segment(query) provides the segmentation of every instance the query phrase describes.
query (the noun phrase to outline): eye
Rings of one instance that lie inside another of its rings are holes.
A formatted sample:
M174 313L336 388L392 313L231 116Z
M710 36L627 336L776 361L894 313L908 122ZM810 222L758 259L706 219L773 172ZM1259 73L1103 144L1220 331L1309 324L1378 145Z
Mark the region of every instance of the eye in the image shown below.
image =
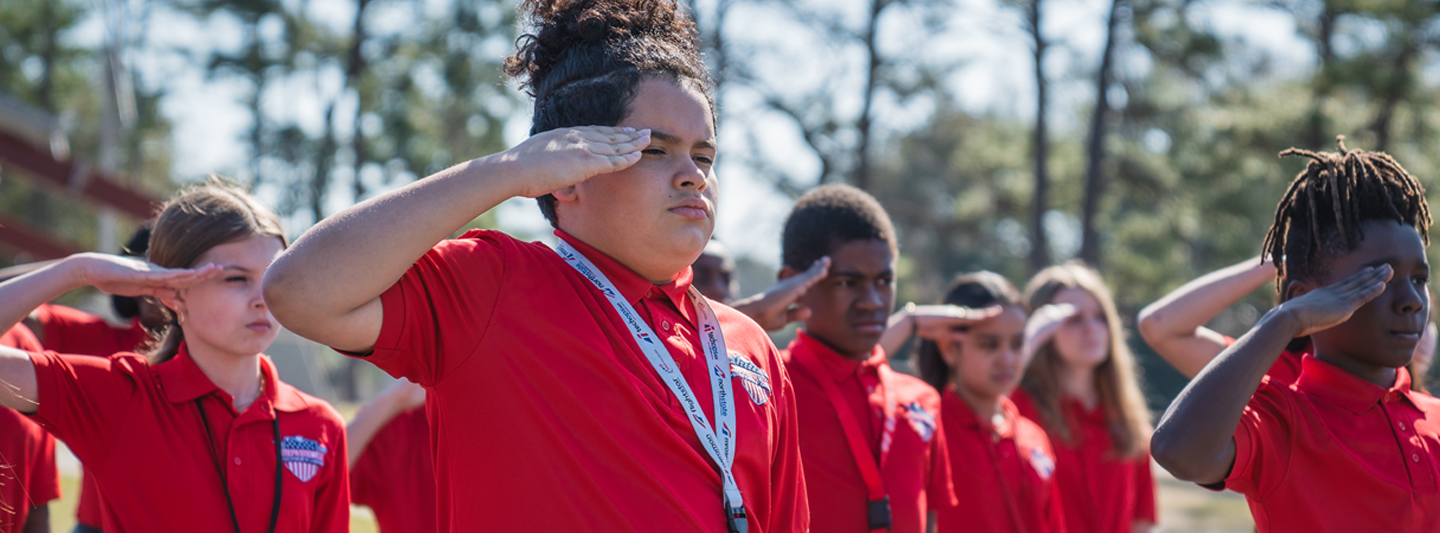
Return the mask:
M229 283L238 282L245 282L249 280L244 276L232 276L225 278L225 282Z
M877 281L877 285L884 287L892 286L894 283L894 278L882 278Z
M838 286L847 288L855 286L854 280L849 279L841 279L836 282Z
M642 154L646 155L659 156L664 156L665 154L664 150L660 148L655 148L651 147L653 148L648 148L642 151Z
M706 166L711 166L714 164L714 160L711 156L700 155L692 158L695 161L701 165Z

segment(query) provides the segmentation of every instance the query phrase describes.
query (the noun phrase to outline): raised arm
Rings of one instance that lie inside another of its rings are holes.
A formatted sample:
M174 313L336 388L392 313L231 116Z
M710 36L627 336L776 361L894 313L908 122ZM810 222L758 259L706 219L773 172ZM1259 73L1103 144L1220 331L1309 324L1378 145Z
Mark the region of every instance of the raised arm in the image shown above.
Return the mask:
M175 289L183 288L218 274L220 268L210 265L197 269L167 269L139 260L103 254L85 253L75 255L0 284L0 331L6 331L25 318L40 305L70 290L89 285L111 294L173 298ZM24 351L0 346L0 405L26 413L34 413L38 405L35 369L29 357Z
M357 412L355 418L346 426L346 434L348 450L348 463L352 469L376 435L392 420L401 413L423 406L427 394L422 386L402 380L387 388Z
M976 309L949 304L916 306L908 305L890 316L887 320L887 326L878 343L887 355L897 353L912 337L917 336L927 340L938 341L954 333L952 328L970 325L998 315L1003 309L999 306L994 306Z
M533 136L510 150L462 163L396 190L355 205L314 225L271 265L265 276L264 294L267 305L282 324L299 335L346 351L369 352L378 338L383 318L379 296L399 279L423 255L462 226L512 196L538 197L569 187L592 176L626 168L640 159L639 151L649 144L649 131L626 128L584 127L549 131Z
M1272 263L1256 257L1226 268L1212 272L1183 285L1142 310L1139 315L1138 328L1142 337L1163 358L1186 377L1192 378L1226 347L1226 341L1222 335L1203 326L1219 313L1274 278L1277 272Z
M1175 399L1162 418L1151 440L1151 450L1155 460L1178 478L1203 484L1212 484L1225 480L1237 456L1233 436L1246 406L1268 370L1291 340L1344 322L1360 307L1383 292L1393 270L1389 265L1365 269L1335 284L1314 290L1271 309L1256 326L1225 350L1199 373Z

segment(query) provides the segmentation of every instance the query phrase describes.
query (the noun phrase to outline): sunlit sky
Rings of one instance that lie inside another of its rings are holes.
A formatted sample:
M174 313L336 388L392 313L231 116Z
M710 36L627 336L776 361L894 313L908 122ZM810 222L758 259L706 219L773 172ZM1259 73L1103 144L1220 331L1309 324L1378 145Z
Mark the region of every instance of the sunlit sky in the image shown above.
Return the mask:
M149 49L169 52L133 54L126 58L142 86L164 83L167 91L163 111L174 124L175 175L196 178L212 172L244 176L249 154L245 136L251 122L244 105L250 91L248 83L228 78L207 79L184 55L239 48L244 38L236 22L219 17L202 24L186 16L157 9L150 14ZM1029 42L1014 11L995 0L954 0L957 8L943 37L914 43L916 20L902 13L885 19L881 32L887 54L912 53L961 65L949 80L961 105L968 110L1031 118L1035 107ZM716 235L740 254L770 265L778 264L779 233L791 201L725 153L729 150L749 150L793 174L813 181L820 166L791 123L758 109L754 95L742 89L723 95L718 173L722 184ZM861 56L812 46L817 41L763 7L743 7L730 14L730 27L747 29L739 40L772 47L755 64L762 74L788 87L834 87L835 109L854 114L859 108ZM1074 80L1097 65L1109 3L1104 0L1049 0L1044 30L1055 45L1045 67L1049 78L1058 82L1052 89L1051 118L1058 130L1080 128L1075 119L1093 104L1089 80ZM1214 0L1195 9L1191 15L1250 53L1265 54L1296 71L1276 73L1291 76L1311 65L1313 53L1288 14L1231 0ZM341 91L340 77L323 75L284 80L265 94L264 105L271 116L292 120L317 137L323 126L323 103ZM523 238L537 238L549 233L532 200L514 199L498 208L502 227ZM922 124L931 108L923 102L898 102L883 97L876 113L883 134ZM353 21L352 0L309 0L310 16L344 32ZM396 12L371 17L375 32L403 31L409 11L382 1L377 8ZM104 37L105 27L97 15L67 37L79 44L96 47ZM526 102L505 130L511 146L523 140L529 127ZM861 0L835 0L823 4L857 19L867 3ZM832 79L819 63L843 61L856 66ZM1145 63L1121 57L1120 74L1144 72ZM747 146L746 128L757 132L761 146ZM443 12L445 0L429 0L426 9ZM288 221L291 233L299 233L308 220ZM496 55L508 53L508 43L496 42ZM349 199L338 199L331 209L341 209ZM702 1L702 16L710 8ZM347 116L343 104L337 115ZM341 138L350 132L342 125Z

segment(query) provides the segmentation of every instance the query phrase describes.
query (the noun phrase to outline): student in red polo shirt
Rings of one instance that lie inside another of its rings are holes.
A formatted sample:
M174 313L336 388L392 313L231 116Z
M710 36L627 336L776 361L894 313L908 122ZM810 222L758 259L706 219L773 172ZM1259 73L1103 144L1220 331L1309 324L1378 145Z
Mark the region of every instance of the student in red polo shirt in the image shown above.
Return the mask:
M1312 159L1283 197L1264 245L1265 253L1284 259L1277 265L1283 301L1200 372L1164 414L1152 443L1158 462L1178 477L1217 489L1225 487L1245 495L1260 532L1440 531L1440 401L1411 389L1406 365L1411 361L1429 316L1427 237L1431 220L1422 186L1387 154L1345 149L1341 140L1338 153L1319 153L1290 149L1280 155L1301 155ZM1292 339L1309 335L1314 355L1303 359L1300 377L1289 386L1263 377Z
M55 439L40 426L14 410L0 407L0 533L46 533L50 531L49 502L60 499L60 479L56 466ZM0 335L0 346L32 351L42 349L33 333L23 325L17 324Z
M349 520L345 437L340 419L330 406L278 380L273 364L262 353L279 331L261 296L260 281L267 266L286 244L276 217L245 192L214 182L197 186L168 201L156 223L147 262L101 254L78 254L0 285L0 325L17 323L37 306L69 290L90 284L112 294L157 297L175 315L148 362L136 354L120 353L106 358L0 348L0 380L11 385L0 397L0 404L30 414L68 446L87 467L103 493L103 529L108 532L177 531L296 532L347 531Z
M754 321L693 291L690 266L712 235L718 183L712 169L717 150L711 86L691 23L673 2L660 0L526 1L522 17L533 26L506 67L536 99L531 138L508 151L475 159L348 209L316 225L277 261L266 279L266 298L282 322L295 332L347 352L426 387L441 531L700 531L799 532L808 528L791 385L773 345ZM514 196L539 197L542 211L556 228L559 251L493 231L472 231L455 240L442 239L501 202Z
M44 348L58 353L104 357L121 352L142 352L146 344L151 341L150 331L162 329L168 319L162 305L149 299L112 295L110 301L117 316L127 321L123 327L117 327L102 317L69 307L48 303L36 308L24 322L35 331ZM72 533L96 533L102 531L101 496L92 476L82 475L81 489L76 510L76 526ZM140 227L123 248L122 255L132 257L143 258L148 249L152 223L148 222Z
M823 257L830 258L828 276L809 288L796 302L811 311L796 339L781 354L794 383L808 496L812 515L812 530L818 533L865 532L883 529L898 533L923 533L932 510L953 502L949 465L940 417L940 399L935 390L920 380L891 370L879 344L894 302L895 234L887 213L871 195L845 184L815 188L798 199L786 223L782 239L783 266L778 277L788 279Z
M359 411L347 427L352 503L370 507L373 511L381 533L427 533L436 531L436 484L429 438L429 428L424 408L426 394L421 386L403 380L383 391Z
M1052 304L1070 304L1074 312L1047 338L1034 338L1035 354L1012 398L1021 414L1041 424L1051 439L1056 457L1056 478L1066 510L1067 530L1071 533L1129 533L1149 530L1156 522L1155 487L1148 450L1151 417L1140 390L1134 357L1129 349L1111 293L1097 272L1077 262L1045 268L1028 282L1025 294L1026 305L1033 310Z
M937 333L914 329L922 338L915 360L925 381L943 391L942 411L958 504L938 509L938 532L1051 533L1065 531L1064 512L1058 484L1054 481L1055 459L1047 434L1034 422L1021 415L1007 396L1016 388L1032 353L1025 349L1027 333L1037 337L1060 325L1065 318L1050 305L1041 309L1027 328L1027 317L1017 289L1003 277L990 271L960 275L947 292L942 303L976 309L1001 306L998 315L978 322L954 326Z

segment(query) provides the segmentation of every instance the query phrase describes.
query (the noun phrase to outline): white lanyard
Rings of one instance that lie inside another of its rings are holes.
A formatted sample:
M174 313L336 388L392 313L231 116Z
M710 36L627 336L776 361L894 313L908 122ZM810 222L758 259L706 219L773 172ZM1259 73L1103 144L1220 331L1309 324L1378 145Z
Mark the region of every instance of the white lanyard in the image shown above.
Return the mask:
M706 450L719 467L723 483L725 515L731 532L745 533L748 527L743 499L732 471L735 434L735 404L731 389L731 374L729 361L718 319L703 296L692 286L689 291L700 325L701 344L710 370L707 374L711 379L713 403L720 432L714 430L688 383L665 346L602 272L587 258L561 240L556 246L557 252L567 263L592 282L611 303L634 337L637 344L661 378L679 400L689 416L693 428Z

